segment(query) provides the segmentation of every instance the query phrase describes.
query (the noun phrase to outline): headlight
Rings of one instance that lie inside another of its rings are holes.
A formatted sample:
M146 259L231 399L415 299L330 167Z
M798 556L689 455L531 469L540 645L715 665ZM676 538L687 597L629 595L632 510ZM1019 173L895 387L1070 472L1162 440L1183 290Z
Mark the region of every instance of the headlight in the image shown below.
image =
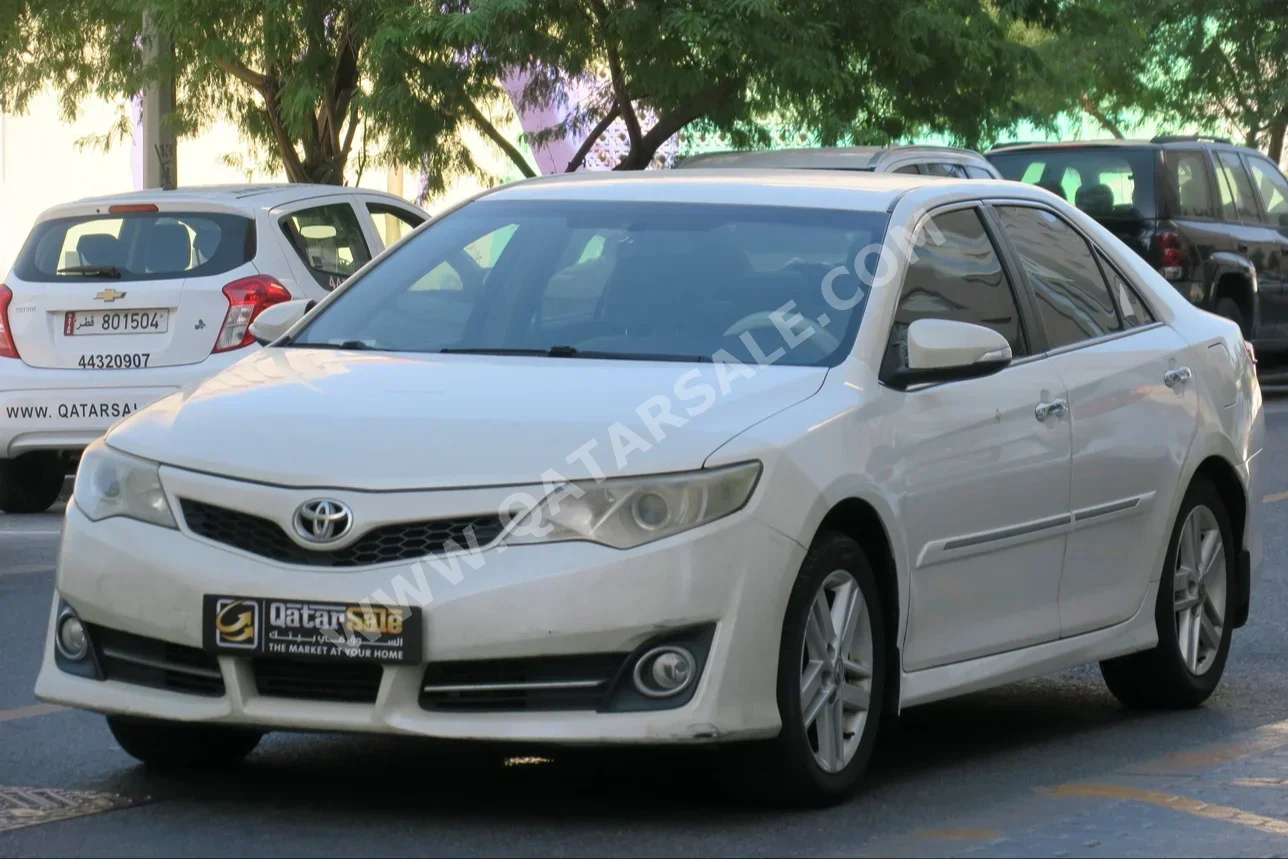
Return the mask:
M727 516L741 508L751 495L762 469L758 461L721 468L669 475L605 480L601 483L571 483L556 489L517 523L507 542L514 544L585 540L624 550L673 535Z
M124 454L112 449L100 439L89 446L82 455L75 480L73 496L76 504L89 519L96 521L112 517L122 516L171 528L177 527L159 478L159 464Z

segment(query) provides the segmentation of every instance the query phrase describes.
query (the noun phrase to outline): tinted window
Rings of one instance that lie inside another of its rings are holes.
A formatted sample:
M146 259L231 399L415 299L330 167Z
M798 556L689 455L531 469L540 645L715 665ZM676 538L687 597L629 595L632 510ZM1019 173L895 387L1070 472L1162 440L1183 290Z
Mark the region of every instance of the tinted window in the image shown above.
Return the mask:
M931 162L922 164L923 172L929 175L950 177L957 178L967 178L965 171L961 166L955 164L934 162Z
M916 246L916 256L906 273L883 368L887 372L907 364L907 328L918 319L946 319L967 322L991 328L1006 337L1015 357L1028 354L1019 314L1012 289L977 211L972 208L936 215Z
M1248 163L1269 223L1280 226L1288 226L1288 221L1284 219L1288 214L1288 180L1270 161L1257 157L1248 157Z
M1176 218L1215 218L1215 209L1206 167L1207 157L1203 151L1169 151L1165 154L1166 174L1166 190L1170 198L1170 208Z
M908 164L899 167L894 170L893 173L910 174L920 174L921 171L916 164Z
M1217 171L1223 177L1222 188L1222 203L1228 219L1254 222L1259 217L1253 197L1253 190L1250 180L1237 155L1229 152L1219 152L1217 159Z
M22 280L52 282L93 280L140 281L180 277L201 277L223 273L244 264L254 256L254 225L249 219L232 214L165 212L60 218L36 224L15 265L15 271Z
M1051 349L1118 331L1120 326L1109 289L1086 241L1065 221L1049 211L1030 207L1004 206L998 208L1004 227L1020 258L1033 288L1039 311Z
M745 363L784 348L777 364L822 365L837 363L849 351L867 298L854 274L832 275L868 246L882 241L888 216L883 212L848 212L733 205L482 200L444 217L401 244L326 308L296 342L319 346L357 339L377 349L424 352L447 350L545 350L566 345L583 352L682 360L710 359L724 349ZM782 326L805 339L790 347ZM876 253L863 258L875 267Z
M968 178L977 179L989 179L994 178L993 174L988 170L984 168L970 165L965 165L965 170Z
M416 215L405 209L392 205L376 203L368 203L367 208L380 235L382 243L386 248L397 242L425 220L422 216Z
M297 211L281 219L282 229L319 284L328 289L336 288L351 274L371 259L356 213L349 204L332 204Z
M1098 254L1104 271L1110 282L1111 289L1125 328L1132 328L1149 324L1155 321L1153 315L1135 290L1102 255Z
M1070 202L1097 219L1106 220L1117 218L1152 218L1157 216L1154 189L1156 149L1100 147L990 152L988 157L1005 179L1024 182L1042 187Z

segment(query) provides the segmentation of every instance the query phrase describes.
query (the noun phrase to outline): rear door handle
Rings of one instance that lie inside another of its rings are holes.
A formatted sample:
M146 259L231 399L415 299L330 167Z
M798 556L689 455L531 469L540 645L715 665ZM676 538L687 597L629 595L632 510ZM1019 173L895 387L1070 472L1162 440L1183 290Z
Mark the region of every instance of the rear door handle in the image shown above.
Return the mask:
M1042 421L1049 417L1060 417L1066 414L1068 408L1066 400L1058 398L1048 402L1040 402L1035 408L1035 416L1037 420Z
M1170 388L1174 388L1178 386L1189 382L1192 378L1192 370L1187 366L1181 366L1176 368L1165 371L1163 378L1166 385Z

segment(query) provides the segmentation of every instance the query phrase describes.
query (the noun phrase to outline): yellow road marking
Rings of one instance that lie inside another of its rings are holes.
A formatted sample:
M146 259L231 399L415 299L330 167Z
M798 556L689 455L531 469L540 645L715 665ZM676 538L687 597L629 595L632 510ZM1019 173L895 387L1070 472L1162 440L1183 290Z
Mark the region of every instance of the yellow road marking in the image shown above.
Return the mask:
M1128 767L1119 771L1128 774L1173 774L1199 770L1206 770L1280 748L1288 744L1288 721L1263 726L1253 731L1243 739L1234 743L1214 745L1192 752L1175 753Z
M1046 791L1053 796L1067 798L1091 798L1136 801L1174 810L1209 820L1228 822L1252 828L1267 834L1288 836L1288 821L1247 812L1232 807L1210 804L1190 798L1157 791L1150 791L1122 785L1094 784L1069 784Z
M1228 784L1233 786L1244 787L1281 787L1288 788L1288 778L1241 778L1232 780Z
M21 708L6 710L0 710L0 722L5 722L47 715L65 710L65 707L49 704L38 704Z
M1264 496L1263 502L1268 503L1273 503L1288 500L1288 492L1282 492Z
M34 788L0 788L0 832L8 831L115 810L133 804L130 799L114 794Z
M999 838L1004 834L1001 830L981 829L942 829L938 830L926 830L916 833L917 837L930 839L951 840L957 841L988 840Z

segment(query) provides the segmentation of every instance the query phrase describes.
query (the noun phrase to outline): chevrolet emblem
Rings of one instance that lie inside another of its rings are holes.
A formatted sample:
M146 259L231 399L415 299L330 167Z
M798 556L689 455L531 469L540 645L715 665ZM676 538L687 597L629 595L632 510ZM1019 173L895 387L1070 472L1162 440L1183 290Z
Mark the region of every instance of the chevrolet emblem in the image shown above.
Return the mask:
M111 302L126 297L127 293L118 291L109 288L102 291L93 297L97 300L101 300L105 302Z

